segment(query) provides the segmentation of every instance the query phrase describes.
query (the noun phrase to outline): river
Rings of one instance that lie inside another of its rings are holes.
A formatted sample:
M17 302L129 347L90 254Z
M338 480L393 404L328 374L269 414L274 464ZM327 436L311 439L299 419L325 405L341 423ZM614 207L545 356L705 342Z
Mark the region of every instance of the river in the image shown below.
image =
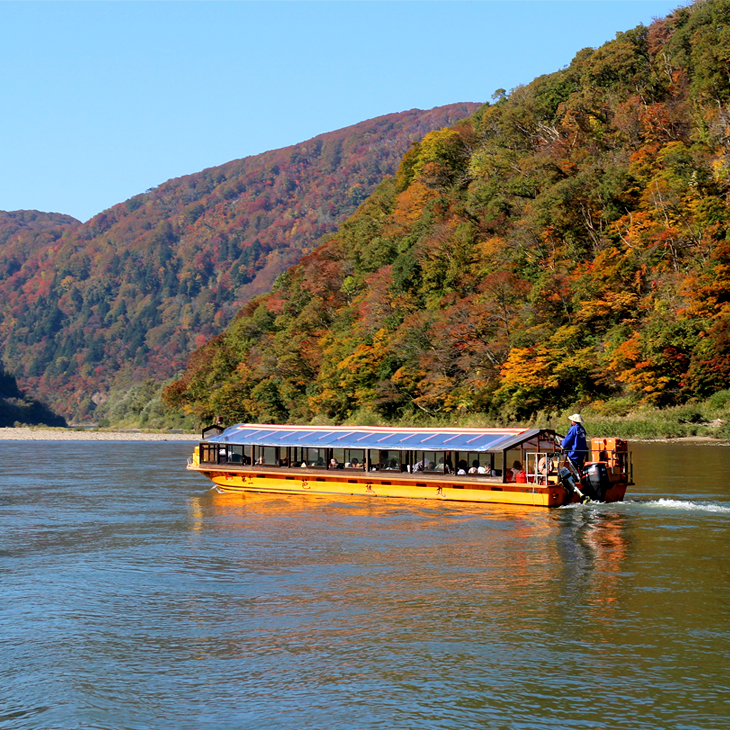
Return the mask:
M225 495L209 491L207 479L183 469L191 444L103 442L0 442L0 727L4 730L186 730L190 729L429 730L568 728L728 729L730 721L730 446L633 444L636 482L623 504L574 506L558 510L408 501Z

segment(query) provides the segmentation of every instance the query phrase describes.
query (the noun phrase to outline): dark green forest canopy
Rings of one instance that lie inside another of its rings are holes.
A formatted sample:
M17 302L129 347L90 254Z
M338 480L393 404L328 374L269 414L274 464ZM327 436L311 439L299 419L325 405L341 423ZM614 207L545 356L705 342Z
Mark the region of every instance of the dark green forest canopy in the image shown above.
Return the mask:
M340 421L369 410L389 419L415 414L484 414L505 419L619 397L662 407L704 397L730 384L730 237L728 233L728 194L730 190L730 1L714 0L678 9L671 16L623 33L604 46L579 52L569 67L515 89L452 128L432 132L406 154L395 179L386 180L329 239L280 277L271 292L249 303L226 331L193 354L183 377L164 391L167 404L207 420L217 414L229 421L308 421L317 417Z

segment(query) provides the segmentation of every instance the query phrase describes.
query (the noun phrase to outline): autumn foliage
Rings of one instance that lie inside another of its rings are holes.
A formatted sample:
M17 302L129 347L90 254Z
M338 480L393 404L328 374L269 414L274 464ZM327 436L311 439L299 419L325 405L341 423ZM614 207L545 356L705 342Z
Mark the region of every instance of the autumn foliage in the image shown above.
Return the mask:
M730 384L730 2L713 0L679 9L666 18L621 34L604 46L579 52L569 67L515 89L452 128L432 132L406 154L396 178L386 180L330 238L277 280L271 292L247 304L223 334L194 353L182 378L165 392L167 403L206 420L218 414L230 421L307 421L319 417L341 422L367 410L386 416L482 413L501 418L524 418L536 412L620 397L661 406L704 397Z
M411 142L440 127L448 126L475 110L478 104L456 104L427 111L415 110L388 115L317 137L304 143L233 162L168 182L103 212L82 224L70 217L26 211L0 214L0 363L17 376L19 384L77 421L94 417L95 407L106 399L111 388L126 390L132 384L152 380L159 383L183 369L190 352L224 329L236 311L255 295L268 291L276 277L356 209L384 177L393 174Z

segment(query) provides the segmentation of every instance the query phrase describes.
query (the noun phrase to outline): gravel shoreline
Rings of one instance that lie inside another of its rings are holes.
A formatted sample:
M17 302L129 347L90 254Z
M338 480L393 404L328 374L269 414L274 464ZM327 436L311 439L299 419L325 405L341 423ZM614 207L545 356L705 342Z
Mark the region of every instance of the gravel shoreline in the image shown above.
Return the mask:
M0 441L26 441L30 440L47 441L181 441L198 442L200 438L199 434L170 433L122 432L65 429L57 428L51 429L19 427L17 428L0 428Z

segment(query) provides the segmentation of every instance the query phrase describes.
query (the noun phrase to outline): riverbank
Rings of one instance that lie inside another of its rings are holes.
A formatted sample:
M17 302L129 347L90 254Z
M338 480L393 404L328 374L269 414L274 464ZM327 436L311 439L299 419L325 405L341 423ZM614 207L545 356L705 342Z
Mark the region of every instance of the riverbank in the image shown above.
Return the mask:
M0 441L27 441L31 440L42 441L179 441L196 442L201 439L198 433L145 432L131 431L103 431L91 429L75 429L53 428L16 427L14 428L0 428ZM632 437L631 441L640 442L705 443L730 445L728 441L717 437L695 435L695 436L663 437Z
M82 430L59 428L46 428L17 427L13 428L0 428L0 440L23 441L35 440L40 441L186 441L195 442L200 440L199 434L195 434L160 432L115 431Z

